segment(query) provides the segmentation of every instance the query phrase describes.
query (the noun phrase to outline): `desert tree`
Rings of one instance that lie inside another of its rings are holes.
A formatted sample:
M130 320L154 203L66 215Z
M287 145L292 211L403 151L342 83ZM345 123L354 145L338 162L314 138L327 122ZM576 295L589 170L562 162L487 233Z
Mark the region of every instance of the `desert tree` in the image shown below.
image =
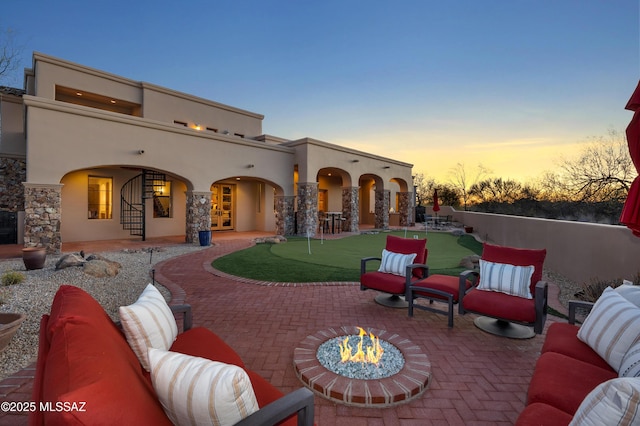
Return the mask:
M491 172L481 164L477 165L475 173L468 170L468 169L464 163L457 163L449 172L450 178L450 182L452 186L458 194L460 200L461 198L464 209L467 210L470 197L469 190L472 186L481 180Z
M636 176L637 172L630 157L624 133L610 128L606 135L592 138L575 157L564 157L560 159L558 174L556 182L560 190L569 192L575 201L595 202L623 201L626 197L631 184Z
M18 70L20 66L20 61L22 53L22 47L18 46L15 32L11 29L0 29L0 83L8 80L12 73Z

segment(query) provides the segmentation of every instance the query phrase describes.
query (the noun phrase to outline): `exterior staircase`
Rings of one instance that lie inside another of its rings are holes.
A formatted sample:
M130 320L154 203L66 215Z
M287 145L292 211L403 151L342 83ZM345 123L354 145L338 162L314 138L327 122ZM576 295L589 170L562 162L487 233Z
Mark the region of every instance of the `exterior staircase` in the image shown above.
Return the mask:
M146 238L145 231L145 209L146 199L153 198L155 193L166 183L166 175L159 172L143 169L142 173L132 178L124 184L121 190L121 208L120 221L124 230L128 230L130 235L142 237L143 242Z

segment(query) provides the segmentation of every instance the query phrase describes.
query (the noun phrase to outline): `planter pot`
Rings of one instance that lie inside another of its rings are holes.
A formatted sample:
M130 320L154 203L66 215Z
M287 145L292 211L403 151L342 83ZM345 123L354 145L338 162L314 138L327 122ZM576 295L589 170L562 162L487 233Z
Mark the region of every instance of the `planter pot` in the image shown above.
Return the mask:
M23 261L25 266L27 270L42 269L44 266L46 258L46 249L42 247L31 247L22 249L23 257Z
M23 321L26 318L24 314L16 313L0 313L0 353L5 349Z
M199 238L200 246L209 246L211 241L211 231L199 231Z
M469 226L465 226L464 229L466 233L473 233L473 227Z

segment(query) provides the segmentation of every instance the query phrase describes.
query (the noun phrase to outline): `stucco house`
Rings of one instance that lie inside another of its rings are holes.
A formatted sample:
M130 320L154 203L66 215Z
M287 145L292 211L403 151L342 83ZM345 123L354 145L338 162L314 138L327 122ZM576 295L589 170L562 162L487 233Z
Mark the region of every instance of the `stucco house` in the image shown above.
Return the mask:
M24 89L0 87L0 243L22 243L26 246L46 246L50 252L60 252L63 242L185 235L185 242L197 242L199 230L266 231L284 235L317 235L325 211L341 213L341 229L355 233L363 223L380 228L411 225L413 221L414 201L411 164L309 138L293 140L262 134L263 115L148 83L137 81L40 53L34 53L32 68L25 70Z

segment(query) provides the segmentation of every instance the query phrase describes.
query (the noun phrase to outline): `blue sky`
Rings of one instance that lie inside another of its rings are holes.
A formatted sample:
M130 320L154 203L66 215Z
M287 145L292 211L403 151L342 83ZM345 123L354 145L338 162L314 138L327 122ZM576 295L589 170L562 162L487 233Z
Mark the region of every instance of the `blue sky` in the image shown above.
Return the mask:
M458 161L470 169L481 163L499 177L529 179L555 167L559 158L573 155L588 138L605 135L610 128L623 131L632 115L623 109L640 78L640 17L638 0L540 0L380 1L376 0L270 1L146 1L30 0L3 0L0 27L14 30L24 52L24 66L29 67L33 50L141 81L145 81L264 114L263 133L293 139L309 137L387 156L414 164L414 171L444 181ZM21 74L13 81L4 81L21 87Z

